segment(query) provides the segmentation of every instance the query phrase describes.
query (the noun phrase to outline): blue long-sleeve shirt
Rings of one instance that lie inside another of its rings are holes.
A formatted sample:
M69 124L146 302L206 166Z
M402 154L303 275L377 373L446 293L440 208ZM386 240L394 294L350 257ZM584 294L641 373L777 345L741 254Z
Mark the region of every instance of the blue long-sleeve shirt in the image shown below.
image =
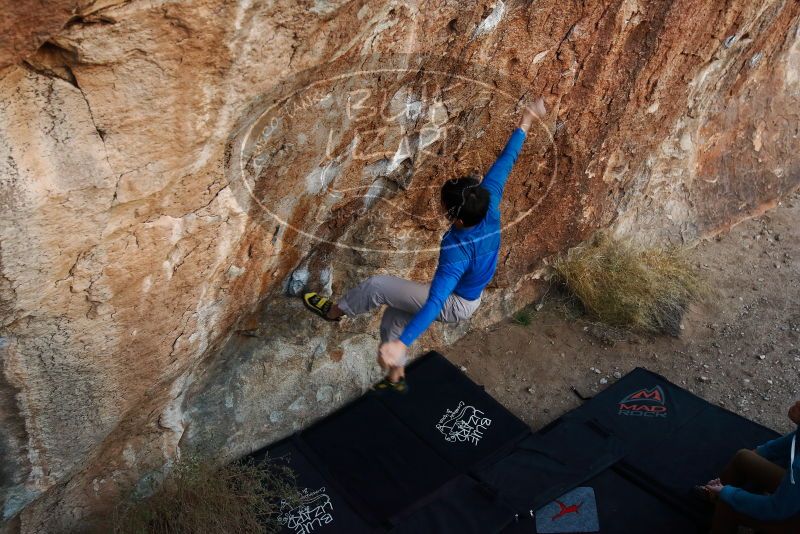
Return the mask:
M776 491L769 495L754 494L733 486L724 486L719 497L736 511L761 521L779 521L791 518L800 513L800 455L796 455L794 464L790 465L792 441L795 431L782 437L768 442L756 448L756 453L765 458L788 470ZM794 484L791 479L790 470L794 473ZM800 446L800 436L798 436L796 446Z
M431 284L426 302L407 325L399 338L406 346L410 346L439 315L447 298L453 293L467 300L476 300L495 273L500 244L501 225L500 202L506 181L521 150L526 134L521 128L515 128L503 150L482 181L481 186L489 191L490 199L489 208L485 217L479 224L461 229L451 227L442 237L438 265Z

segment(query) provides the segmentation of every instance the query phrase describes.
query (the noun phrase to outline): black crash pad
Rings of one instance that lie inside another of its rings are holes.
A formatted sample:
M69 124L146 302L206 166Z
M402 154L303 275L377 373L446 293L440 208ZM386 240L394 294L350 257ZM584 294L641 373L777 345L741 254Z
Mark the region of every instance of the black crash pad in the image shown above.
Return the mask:
M482 534L499 532L513 520L515 513L489 490L470 477L462 475L442 487L421 506L406 516L398 519L395 527L390 531L394 534L421 534L425 533L448 534Z
M478 474L483 481L497 486L519 511L528 503L539 506L543 497L552 495L553 491L584 485L595 489L602 533L675 532L707 531L711 508L690 495L691 487L715 477L738 449L754 447L777 436L773 431L712 404L652 372L640 368L633 371L583 405L565 415L522 443L514 452ZM608 468L592 464L576 447L595 448L601 453L621 451L617 461ZM524 450L525 444L549 433L552 439L544 448L549 452L536 455ZM513 532L535 532L530 526L532 521L522 513L520 523L511 527ZM591 427L619 442L611 446L600 437L588 438L584 427ZM561 431L552 434L551 427Z
M522 437L530 433L528 427L441 355L433 352L411 364L408 370L409 393L402 395L384 392L377 395L381 402L420 438L434 449L454 467L461 472L488 460L507 450Z
M691 488L695 485L717 477L728 462L739 449L746 448L751 449L779 436L776 432L719 407L709 404L667 439L647 447L640 446L629 453L619 467L635 478L639 479L654 492L663 493L666 498L677 499L699 517L708 516L709 506L690 495Z
M523 439L511 453L496 462L477 471L476 476L488 486L493 488L521 515L527 515L562 494L611 466L624 456L625 450L620 442L602 429L593 425L562 418L542 431Z
M774 431L712 404L667 380L662 376L641 368L637 368L570 414L569 417L591 421L606 428L624 442L627 452L619 467L641 482L651 492L660 493L664 498L677 502L686 513L692 514L700 521L707 519L708 507L690 495L692 486L716 477L735 452L742 448L752 448L778 436Z
M282 532L286 534L304 534L312 532L323 534L357 534L373 532L347 503L331 484L290 440L286 440L266 449L261 450L250 457L258 462L268 459L276 463L288 466L294 475L300 494L300 503L280 503L281 509L278 521L283 527Z
M307 494L308 508L287 512L284 522L290 532L342 532L453 533L536 532L531 510L538 510L580 485L593 489L600 531L606 534L696 532L707 528L708 510L689 498L689 487L714 477L738 448L751 448L777 436L774 432L713 405L645 369L636 369L584 404L534 434L442 356L432 352L408 367L409 393L371 392L268 451L271 457L286 455ZM540 513L552 514L557 502Z
M581 486L591 487L594 491L599 519L600 533L605 534L695 534L701 532L693 521L679 510L625 478L613 469L607 469L595 477L582 482ZM536 534L536 517L529 515L520 515L519 520L503 530L503 534ZM565 506L575 504L571 502L564 502Z
M652 448L665 440L709 405L706 401L671 383L661 376L642 368L636 368L587 402L568 414L570 418L592 420L609 431L627 445L630 449L641 448Z
M312 459L324 465L327 472L337 482L359 513L373 524L385 524L394 516L401 513L457 475L456 470L412 432L382 403L374 395L367 395L302 432L299 438L313 453Z
M668 502L648 492L645 488L633 483L612 468L587 481L583 484L594 489L597 500L601 532L605 534L638 534L644 532L651 534L700 534L697 525Z

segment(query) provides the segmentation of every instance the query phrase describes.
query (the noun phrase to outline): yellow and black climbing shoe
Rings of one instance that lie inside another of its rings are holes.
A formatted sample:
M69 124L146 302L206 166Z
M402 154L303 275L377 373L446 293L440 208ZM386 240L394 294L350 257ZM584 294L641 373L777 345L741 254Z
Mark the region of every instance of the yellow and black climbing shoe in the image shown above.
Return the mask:
M330 321L339 321L341 318L331 319L327 315L333 303L330 299L321 296L314 292L310 292L303 295L303 302L310 310L324 319Z
M383 380L374 385L372 389L376 391L394 391L400 393L405 393L409 390L406 382L404 378L401 378L399 381L395 382L390 381L388 378L384 378Z

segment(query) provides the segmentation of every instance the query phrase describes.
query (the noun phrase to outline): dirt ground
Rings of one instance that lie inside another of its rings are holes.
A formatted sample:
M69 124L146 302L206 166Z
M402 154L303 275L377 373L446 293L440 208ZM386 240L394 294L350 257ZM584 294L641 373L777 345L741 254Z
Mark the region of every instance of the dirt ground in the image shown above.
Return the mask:
M784 433L793 427L786 415L789 405L800 398L800 213L800 195L796 193L772 211L734 227L731 231L699 244L690 255L715 294L704 306L697 306L684 317L682 337L630 335L594 324L563 297L550 290L538 312L532 303L529 326L508 320L482 332L473 331L445 350L451 360L466 369L467 374L535 430L581 403L571 386L585 396L594 395L637 366L646 367L710 401Z

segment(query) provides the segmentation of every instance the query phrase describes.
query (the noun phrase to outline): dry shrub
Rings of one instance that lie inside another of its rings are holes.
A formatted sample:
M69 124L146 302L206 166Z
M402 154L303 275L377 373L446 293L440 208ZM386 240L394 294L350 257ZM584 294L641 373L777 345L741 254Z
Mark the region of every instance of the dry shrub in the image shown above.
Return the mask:
M677 248L638 248L627 242L614 239L602 231L584 244L572 249L553 266L557 276L580 301L588 312L600 321L613 326L658 333L662 332L675 336L679 334L683 316L690 303L703 299L706 293L704 284L685 258L685 252Z
M220 467L191 456L178 462L154 494L142 500L132 499L120 506L114 518L114 532L121 534L200 534L271 533L280 531L277 519L282 502L294 503L298 501L294 474L287 466L270 461L261 462L247 461L236 462Z

